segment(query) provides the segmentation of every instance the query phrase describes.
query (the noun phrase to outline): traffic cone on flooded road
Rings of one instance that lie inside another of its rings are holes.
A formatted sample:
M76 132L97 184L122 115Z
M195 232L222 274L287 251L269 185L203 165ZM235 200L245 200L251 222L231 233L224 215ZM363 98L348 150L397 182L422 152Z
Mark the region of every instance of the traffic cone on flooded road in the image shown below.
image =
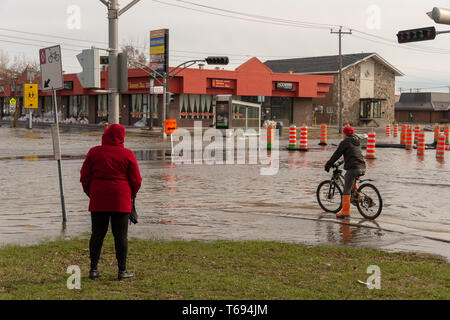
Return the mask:
M290 127L289 132L289 144L288 149L293 150L297 149L296 148L296 127L293 123Z
M319 145L327 145L327 126L326 124L322 124L321 126L320 137L320 141Z

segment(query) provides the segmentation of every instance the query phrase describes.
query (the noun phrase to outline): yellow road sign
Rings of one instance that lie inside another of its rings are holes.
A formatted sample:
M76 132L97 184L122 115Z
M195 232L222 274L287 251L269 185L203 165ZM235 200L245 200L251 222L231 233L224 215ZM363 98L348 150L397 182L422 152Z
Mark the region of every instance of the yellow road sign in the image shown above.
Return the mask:
M16 100L13 98L11 98L9 102L11 105L15 105L16 104Z
M24 107L27 108L38 108L38 85L36 84L24 84Z

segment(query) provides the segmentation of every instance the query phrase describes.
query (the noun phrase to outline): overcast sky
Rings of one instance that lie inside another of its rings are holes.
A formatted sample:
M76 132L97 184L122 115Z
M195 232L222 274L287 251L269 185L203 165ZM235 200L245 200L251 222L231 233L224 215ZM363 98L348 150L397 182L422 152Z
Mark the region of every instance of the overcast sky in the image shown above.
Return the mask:
M149 30L168 28L170 33L170 65L174 66L184 61L216 54L229 55L231 63L228 68L235 68L252 56L257 56L261 61L280 58L331 55L338 53L338 36L330 33L330 25L341 25L354 30L352 34L343 37L343 53L376 52L406 75L397 79L397 88L431 88L450 85L450 34L439 35L435 40L417 43L409 46L396 44L396 35L398 30L436 25L425 15L435 6L450 8L450 0L433 1L411 0L335 0L310 1L302 0L189 0L185 1L169 0L142 0L119 18L119 42L124 43L131 40L148 53ZM37 61L39 48L61 43L63 50L63 68L67 73L79 72L80 68L75 55L80 51L93 45L106 47L108 39L107 9L99 0L0 0L0 47L12 55L23 54ZM437 25L437 30L450 30L450 26ZM120 0L121 8L132 0ZM449 88L438 88L432 90L448 92ZM213 8L200 7L194 4L209 6ZM230 11L214 10L214 8ZM62 39L54 36L69 38Z

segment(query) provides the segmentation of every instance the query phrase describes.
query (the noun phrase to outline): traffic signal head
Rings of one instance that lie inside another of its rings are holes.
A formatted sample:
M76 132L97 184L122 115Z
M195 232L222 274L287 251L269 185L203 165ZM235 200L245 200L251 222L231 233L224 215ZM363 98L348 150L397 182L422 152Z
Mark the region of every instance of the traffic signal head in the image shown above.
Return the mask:
M227 65L229 62L229 58L225 56L218 56L214 57L208 57L204 60L208 63L207 64L223 65Z
M105 65L109 64L109 56L100 56L100 63L101 65Z
M175 100L174 95L176 94L168 92L167 95L168 104L169 103L171 103Z
M77 74L77 76L83 88L101 88L100 73L100 58L98 49L84 49L81 53L77 55L77 59L78 59L82 68L82 72Z
M428 27L424 28L414 29L409 30L399 31L397 34L398 42L400 43L404 43L420 41L431 40L435 39L436 35L436 31L435 27Z

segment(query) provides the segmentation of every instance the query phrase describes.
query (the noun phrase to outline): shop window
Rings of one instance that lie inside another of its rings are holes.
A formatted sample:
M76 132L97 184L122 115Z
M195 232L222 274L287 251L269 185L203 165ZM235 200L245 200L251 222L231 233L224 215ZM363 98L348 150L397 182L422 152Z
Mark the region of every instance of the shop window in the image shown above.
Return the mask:
M365 119L380 118L381 116L381 101L379 100L361 100L360 103L360 117L361 119Z
M87 94L82 96L70 96L69 99L69 117L78 118L87 118L88 116L88 98Z
M271 97L271 102L272 120L277 120L286 119L291 122L292 106L293 102L292 98L286 97Z
M100 117L107 117L108 115L108 96L106 95L98 95L97 98L97 116Z
M213 110L213 105L212 103L213 99L212 95L186 94L181 94L179 100L180 119L212 119L214 115Z
M148 94L132 94L131 97L131 111L130 113L132 118L150 118L149 98Z

